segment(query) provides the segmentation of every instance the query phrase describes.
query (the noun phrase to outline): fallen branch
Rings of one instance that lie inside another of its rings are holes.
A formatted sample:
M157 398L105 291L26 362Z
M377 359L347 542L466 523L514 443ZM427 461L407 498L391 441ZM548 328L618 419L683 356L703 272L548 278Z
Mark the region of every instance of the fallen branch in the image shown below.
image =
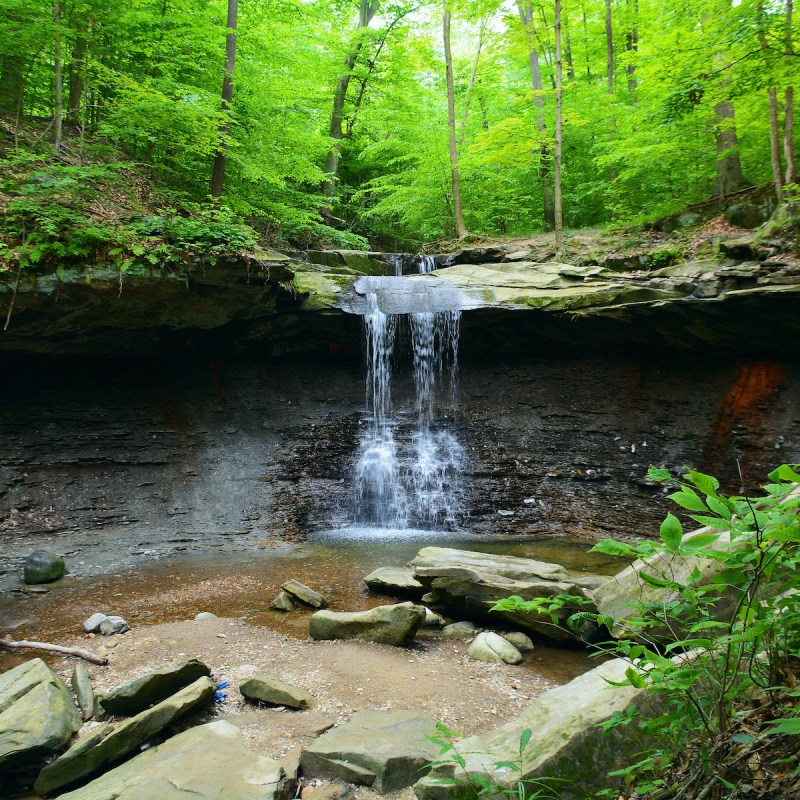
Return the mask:
M0 638L0 647L4 647L12 649L21 648L28 648L55 652L84 659L92 663L100 665L105 665L109 662L107 658L96 655L92 652L75 647L67 647L46 643L29 641L25 640L16 641Z

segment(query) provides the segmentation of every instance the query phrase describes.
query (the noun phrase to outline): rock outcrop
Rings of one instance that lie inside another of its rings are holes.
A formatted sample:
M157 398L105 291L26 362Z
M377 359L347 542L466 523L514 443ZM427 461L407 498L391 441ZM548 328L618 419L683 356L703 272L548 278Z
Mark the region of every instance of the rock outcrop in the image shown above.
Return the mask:
M80 789L59 795L66 800L181 800L189 796L201 800L285 800L294 796L294 782L289 780L278 762L251 752L244 747L240 730L226 721L216 721L186 731L118 766Z
M355 639L397 646L406 646L411 643L420 627L425 623L426 609L407 601L401 604L380 606L365 611L353 612L334 612L326 610L316 612L311 616L309 631L311 638L316 640Z
M419 800L448 800L461 796L465 771L486 777L511 793L520 782L548 777L560 778L552 788L564 800L581 800L614 783L607 773L627 764L630 757L642 750L645 744L631 726L618 726L607 731L597 725L632 706L647 712L650 700L646 690L625 686L612 686L609 681L622 682L630 663L622 659L614 659L603 664L565 685L547 692L532 702L518 718L489 733L467 738L459 742L458 749L466 761L464 769L453 761L438 765L413 787ZM491 770L492 765L502 762L519 763L520 736L527 728L533 733L522 757L519 772L504 766Z
M410 786L429 769L440 748L427 739L435 732L435 721L426 715L415 711L397 710L385 712L362 712L355 714L342 725L329 731L302 751L301 765L306 775L344 780L350 783L369 786L378 793L386 793Z
M67 687L41 659L37 658L26 662L0 675L0 775L6 775L19 768L30 765L43 756L55 753L63 749L81 725L80 717Z

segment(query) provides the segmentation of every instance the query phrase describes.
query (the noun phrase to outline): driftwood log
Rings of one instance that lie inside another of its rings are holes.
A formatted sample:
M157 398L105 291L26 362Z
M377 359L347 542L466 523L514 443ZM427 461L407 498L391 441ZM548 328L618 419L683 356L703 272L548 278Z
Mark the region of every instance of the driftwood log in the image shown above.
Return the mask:
M53 644L23 640L15 641L8 639L0 638L0 646L11 649L24 648L56 652L66 655L77 657L98 665L106 665L109 659L97 655L89 651L75 647L66 647Z

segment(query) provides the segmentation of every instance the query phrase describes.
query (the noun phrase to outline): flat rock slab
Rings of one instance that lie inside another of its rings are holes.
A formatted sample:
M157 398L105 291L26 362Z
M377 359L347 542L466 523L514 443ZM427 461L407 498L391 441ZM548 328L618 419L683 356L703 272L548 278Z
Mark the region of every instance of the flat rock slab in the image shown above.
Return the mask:
M90 745L84 740L80 741L72 748L41 771L34 787L37 793L47 795L95 775L129 755L155 735L161 732L178 719L198 708L211 702L216 687L209 677L202 677L176 694L153 707L127 720Z
M334 612L325 610L314 613L310 618L309 633L313 640L355 639L397 646L406 646L411 643L420 627L425 623L426 611L424 607L407 602L399 604L380 606L365 611L353 612Z
M323 735L302 752L301 765L306 775L336 779L367 786L380 793L391 792L411 785L430 769L431 764L438 754L440 748L427 739L435 732L435 720L420 712L405 710L382 712L361 712L354 715L345 723Z
M398 568L394 567L382 567L375 570L363 579L365 583L370 590L380 594L421 596L424 590L423 585L415 578L412 570L407 567Z
M630 665L625 659L615 659L605 663L564 685L545 693L532 702L518 718L486 734L465 738L457 748L466 760L463 768L452 762L439 764L415 785L414 790L419 800L453 800L464 793L465 772L487 775L487 767L500 762L519 762L520 736L526 728L534 732L523 754L521 773L507 768L491 770L490 780L501 788L496 794L515 793L518 782L556 776L561 780L553 788L563 800L585 800L599 790L614 785L615 778L608 778L608 772L623 767L635 753L640 752L647 744L640 735L634 736L626 725L606 731L597 725L633 706L648 714L652 700L647 690L626 686L611 686L609 681L622 682Z
M195 659L169 666L126 684L104 695L98 697L98 703L102 711L110 715L130 715L138 713L163 700L202 677L211 675L209 667Z
M251 677L240 685L240 692L245 698L260 702L300 709L307 709L314 705L314 699L308 692L285 683L276 678L260 673Z
M58 796L67 800L185 800L190 796L196 800L285 800L294 794L293 788L277 761L248 751L243 745L240 730L228 722L216 721L181 733L162 744L146 751L81 788Z
M417 555L409 564L416 578L428 586L430 581L425 579L447 574L447 568L466 568L474 571L517 580L530 581L537 578L542 580L563 582L571 580L569 572L562 565L524 558L448 548L426 547L420 550Z
M281 585L281 589L307 605L316 608L327 608L329 604L327 599L320 593L300 582L294 579L290 579Z
M0 675L0 776L15 769L26 766L43 756L60 751L69 741L81 725L80 717L67 687L41 659L34 658Z

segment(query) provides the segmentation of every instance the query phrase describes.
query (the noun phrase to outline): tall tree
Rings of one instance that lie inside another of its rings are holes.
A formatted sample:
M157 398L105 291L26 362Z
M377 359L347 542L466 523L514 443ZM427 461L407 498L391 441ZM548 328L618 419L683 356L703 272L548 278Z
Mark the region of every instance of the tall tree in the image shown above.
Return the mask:
M607 85L609 94L613 94L614 88L614 49L613 36L612 9L611 0L605 0L605 25L606 47L606 65Z
M555 21L556 107L555 136L554 171L554 189L555 199L554 203L555 219L555 245L557 253L562 252L564 243L563 222L562 191L562 154L563 140L562 77L561 28L561 0L555 0Z
M344 136L344 110L348 90L356 63L363 46L363 31L368 28L379 7L377 0L360 0L355 42L345 60L345 68L339 77L335 88L329 133L332 143L326 157L325 171L328 176L323 185L323 192L326 197L333 197L338 169L341 156L341 143Z
M784 157L786 163L785 184L795 186L798 181L795 162L794 151L794 89L791 83L785 87L784 118L784 137L783 141ZM793 36L793 0L786 0L784 38L784 61L788 67L795 56Z
M453 62L451 48L451 11L447 0L445 0L443 19L443 38L446 72L446 80L448 119L448 130L449 152L451 173L452 209L456 234L459 239L465 238L468 234L463 215L456 134L455 89L454 83Z
M221 96L221 108L226 117L219 131L219 145L214 160L211 183L211 197L216 198L221 197L223 191L227 159L228 141L230 129L230 115L233 96L233 80L235 68L236 50L236 39L238 12L238 0L228 0L227 11L226 38L224 75Z
M62 15L61 0L55 0L53 8L54 30L54 107L53 130L53 140L56 153L60 152L63 146L63 77L62 50Z

